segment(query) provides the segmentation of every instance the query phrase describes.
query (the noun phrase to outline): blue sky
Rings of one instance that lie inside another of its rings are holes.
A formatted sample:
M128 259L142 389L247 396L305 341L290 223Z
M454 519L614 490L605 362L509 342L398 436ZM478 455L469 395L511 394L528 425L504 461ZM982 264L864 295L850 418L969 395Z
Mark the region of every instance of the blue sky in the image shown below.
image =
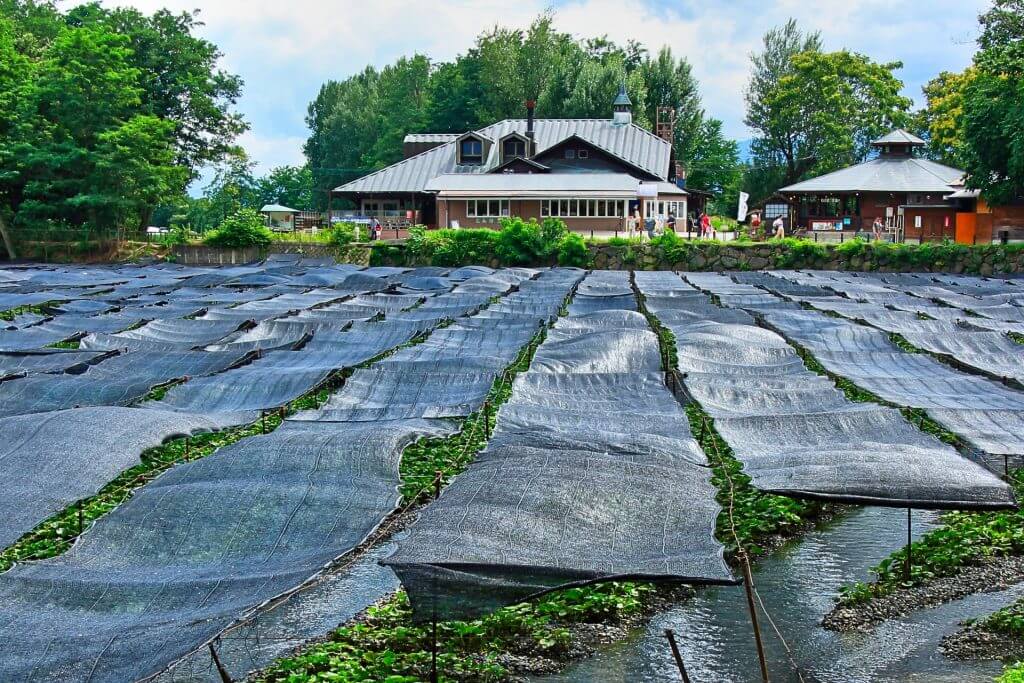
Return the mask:
M419 52L441 62L466 50L481 30L497 23L522 27L547 7L555 8L558 28L583 38L605 34L620 43L635 38L653 52L666 43L693 63L708 113L723 120L726 134L741 140L750 136L743 123L743 90L749 71L749 52L758 48L764 30L794 16L804 29L821 30L826 49L849 48L881 61L903 61L904 67L898 74L906 84L905 94L920 102L920 86L942 70L961 70L969 63L977 30L977 16L989 3L978 0L932 0L928 2L896 2L881 0L797 0L716 2L624 0L474 0L433 0L429 2L278 0L218 0L201 4L195 0L105 0L106 5L131 5L149 13L163 5L177 11L201 8L202 34L222 48L225 68L245 78L245 92L238 106L252 126L241 141L262 171L276 165L303 163L301 147L307 133L304 119L306 107L325 80L344 78L369 64L381 67L401 55Z

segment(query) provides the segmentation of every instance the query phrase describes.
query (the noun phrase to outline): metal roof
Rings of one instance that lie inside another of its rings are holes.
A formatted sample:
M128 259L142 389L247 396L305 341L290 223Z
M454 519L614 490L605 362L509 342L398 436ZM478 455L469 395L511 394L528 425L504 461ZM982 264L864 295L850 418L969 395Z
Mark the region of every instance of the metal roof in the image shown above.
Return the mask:
M261 207L261 212L271 212L294 213L299 213L299 211L279 204L268 204Z
M628 95L624 84L620 86L619 92L617 95L613 103L613 106L620 105L632 105L631 101Z
M926 145L925 141L903 129L896 129L882 137L872 141L871 145L897 144Z
M405 136L403 142L406 143L442 143L451 141L459 137L460 133L412 133Z
M658 192L659 195L688 195L689 193L685 190L677 186L676 184L668 182L657 182Z
M778 192L787 193L868 192L917 192L946 194L952 191L952 186L963 176L964 172L929 160L909 157L898 158L880 157L875 159L831 173L781 188Z
M554 194L569 194L573 195L596 194L634 198L640 181L631 175L622 173L548 173L526 174L456 174L439 175L426 184L426 191L438 192L439 196L469 195L480 196L498 196L504 193L514 192L518 196L529 196L532 192L542 197Z
M600 149L660 179L667 179L671 147L667 141L636 125L616 125L609 119L537 119L534 123L536 151L540 153L574 135ZM486 173L501 164L500 145L492 145L482 165L456 165L456 145L453 137L450 141L336 188L338 192L380 193L387 192L424 192L428 181L440 175L453 173L474 174ZM472 132L496 141L513 132L526 134L526 119L508 119Z

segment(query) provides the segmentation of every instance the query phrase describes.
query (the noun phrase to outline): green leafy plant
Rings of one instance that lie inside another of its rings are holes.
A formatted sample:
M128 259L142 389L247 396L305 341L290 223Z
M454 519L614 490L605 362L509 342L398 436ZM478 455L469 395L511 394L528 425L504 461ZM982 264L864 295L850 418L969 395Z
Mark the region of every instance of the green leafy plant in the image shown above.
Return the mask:
M253 246L262 247L268 246L273 238L271 231L264 226L264 219L259 213L252 209L242 208L224 220L218 228L206 234L203 243L212 246L235 248L241 248Z
M582 236L576 233L567 233L559 240L557 258L559 265L586 268L589 264L589 253L585 242Z

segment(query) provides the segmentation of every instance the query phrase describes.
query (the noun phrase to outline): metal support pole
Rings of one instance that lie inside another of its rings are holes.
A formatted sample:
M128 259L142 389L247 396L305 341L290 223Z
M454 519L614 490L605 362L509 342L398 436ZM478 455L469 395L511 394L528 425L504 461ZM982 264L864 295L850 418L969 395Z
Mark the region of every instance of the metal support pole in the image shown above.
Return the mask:
M1008 454L1004 454L1003 459L1004 457L1004 477L1007 481L1009 480L1008 465Z
M266 424L266 414L265 410L261 410L261 423L262 433L265 434L267 433Z
M683 683L690 683L690 679L686 670L685 665L674 637L674 633L672 629L665 629L664 633L668 641L676 664L681 676Z
M752 579L745 551L741 550L739 554L739 558L744 580L744 585L752 627L754 632L756 646L761 674L763 683L769 683L769 674L754 601Z
M185 462L188 462L190 458L190 437L185 437L185 447L184 458Z
M434 498L436 499L440 497L441 491L443 478L443 474L441 470L435 470L434 491Z
M489 440L491 435L490 418L490 405L489 401L485 401L483 406L485 425L485 437Z
M906 557L904 565L904 581L908 584L911 580L912 552L912 509L908 507L907 510L907 534Z
M80 499L77 503L78 534L81 535L84 531L84 517L82 501Z

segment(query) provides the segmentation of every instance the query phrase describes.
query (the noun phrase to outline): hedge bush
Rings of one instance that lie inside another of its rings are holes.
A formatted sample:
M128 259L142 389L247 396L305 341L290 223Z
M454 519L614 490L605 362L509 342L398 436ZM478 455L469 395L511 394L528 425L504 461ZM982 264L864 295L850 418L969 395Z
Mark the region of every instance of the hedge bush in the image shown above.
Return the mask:
M212 246L234 248L241 248L254 246L265 247L271 243L273 237L271 231L265 227L263 216L253 209L243 208L226 218L215 230L208 232L203 240L205 244Z

